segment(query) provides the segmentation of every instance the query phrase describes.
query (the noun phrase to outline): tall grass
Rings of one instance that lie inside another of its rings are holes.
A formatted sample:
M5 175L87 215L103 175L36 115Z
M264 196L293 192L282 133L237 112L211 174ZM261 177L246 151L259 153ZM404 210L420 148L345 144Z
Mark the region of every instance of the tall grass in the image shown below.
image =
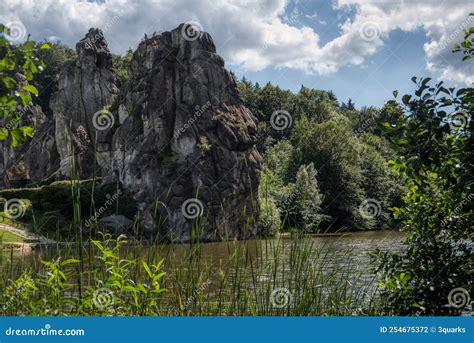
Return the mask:
M51 247L43 252L46 258L4 256L0 285L2 291L0 297L0 312L4 315L206 315L369 315L378 314L377 292L373 281L364 277L365 273L357 271L356 263L348 253L335 257L334 248L328 245L319 245L301 237L259 241L227 242L219 257L209 253L209 243L198 243L185 246L168 244L146 247L137 242L126 246L124 237L113 239L106 235L103 240L92 240L92 248L75 244ZM83 251L78 259L78 248Z

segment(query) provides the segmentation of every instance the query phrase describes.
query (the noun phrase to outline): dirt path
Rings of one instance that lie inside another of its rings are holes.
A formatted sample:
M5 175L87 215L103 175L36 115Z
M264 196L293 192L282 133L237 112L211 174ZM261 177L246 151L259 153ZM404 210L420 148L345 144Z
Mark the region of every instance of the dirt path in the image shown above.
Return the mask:
M0 224L0 230L12 233L25 239L24 243L29 244L51 244L55 243L55 241L47 238L27 231L22 229L17 228L7 224L1 223ZM5 242L3 243L7 243L9 242Z

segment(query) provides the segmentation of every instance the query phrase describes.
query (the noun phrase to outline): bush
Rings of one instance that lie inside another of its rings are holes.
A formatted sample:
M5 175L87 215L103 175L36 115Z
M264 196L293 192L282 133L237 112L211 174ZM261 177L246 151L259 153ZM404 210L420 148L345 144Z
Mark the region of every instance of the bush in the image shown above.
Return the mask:
M33 217L36 224L41 224L44 220L51 224L51 217L55 215L57 220L61 225L61 230L66 230L68 225L73 222L74 214L74 204L79 204L83 221L94 215L94 211L98 211L100 207L104 207L103 217L117 212L129 218L133 219L137 211L137 206L135 202L128 193L121 189L118 184L101 184L92 180L83 180L74 184L70 181L57 181L50 184L38 187L0 190L0 197L7 199L21 199L28 204L28 211L16 220L29 223ZM78 195L73 196L73 187L78 187ZM44 231L50 229L49 227L44 227Z
M264 237L273 237L279 232L281 224L280 216L280 212L278 208L274 199L270 196L260 200L260 215L257 226L259 236Z

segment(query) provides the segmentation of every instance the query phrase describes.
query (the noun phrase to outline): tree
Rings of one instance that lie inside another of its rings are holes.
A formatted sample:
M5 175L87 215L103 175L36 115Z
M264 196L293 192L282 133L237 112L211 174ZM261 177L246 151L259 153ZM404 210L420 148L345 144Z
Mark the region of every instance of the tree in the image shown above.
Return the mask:
M473 124L474 100L472 88L446 89L441 81L432 87L429 78L423 79L412 77L417 89L414 95L403 95L400 104L393 100L390 103L392 118L386 124L388 137L399 154L398 158L390 161L391 167L401 178L409 189L403 198L404 206L394 208L394 215L401 220L401 228L408 233L403 252L396 253L376 251L373 256L377 266L375 270L379 275L386 312L400 315L426 315L461 314L469 308L469 293L474 287L472 248L468 244L472 241L474 213L472 186L474 172L472 155L473 147Z
M5 127L0 128L0 141L8 140L14 148L33 136L33 128L29 126L24 126L16 127L21 120L21 116L25 109L32 104L32 95L37 96L39 92L37 88L29 83L34 77L45 65L36 57L36 51L50 48L49 44L43 43L37 48L34 41L28 40L24 43L16 46L11 44L8 39L9 29L0 23L0 30L3 34L0 37L0 73L2 81L0 85L0 122L5 124Z
M112 55L112 59L114 67L116 71L117 79L117 87L120 88L127 82L129 77L128 72L129 67L133 56L133 52L130 48L128 50L124 56L116 55Z
M342 101L341 107L342 109L349 110L355 110L355 105L353 101L349 97L347 104L343 102Z
M319 190L317 179L317 172L312 162L309 165L301 165L297 173L294 191L295 197L296 217L300 217L295 221L300 222L301 226L305 232L316 232L321 222L326 217L321 214L321 206L323 199L323 197Z

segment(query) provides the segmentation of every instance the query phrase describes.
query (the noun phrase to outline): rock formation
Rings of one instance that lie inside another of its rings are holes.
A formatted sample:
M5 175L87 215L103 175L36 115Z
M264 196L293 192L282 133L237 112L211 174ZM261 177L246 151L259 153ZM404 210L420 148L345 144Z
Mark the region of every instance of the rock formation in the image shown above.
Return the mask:
M20 121L17 123L9 123L13 126L32 126L35 130L34 137L28 142L17 148L13 148L10 142L0 142L0 148L2 152L2 157L0 163L0 186L4 187L21 186L28 183L41 181L54 175L59 165L59 157L56 146L54 122L48 120L41 110L40 106L30 106L26 108L19 107L18 110Z
M112 146L112 173L135 197L142 206L145 226L150 228L158 219L163 222L162 232L171 240L190 241L193 225L202 218L203 238L208 240L240 238L247 234L252 235L252 223L246 227L245 223L257 214L258 170L262 159L254 148L257 132L255 119L252 114L241 102L233 76L224 68L224 60L218 55L210 35L202 32L197 39L191 39L185 34L186 26L182 25L172 31L153 36L142 41L133 55L130 70L130 80L120 95L118 110L120 125L114 134Z
M40 126L40 153L49 152L48 166L31 165L32 161L27 161L29 170L39 168L35 178L44 177L60 164L59 178L69 176L71 161L80 169L80 178L91 177L94 156L98 165L97 176L102 176L105 182L118 182L131 194L141 210L139 216L142 226L149 232L160 232L161 236L173 241L188 242L195 234L206 240L238 239L254 235L254 222L258 213L257 191L261 158L254 147L257 131L255 118L243 104L239 96L234 78L224 67L224 60L218 55L210 34L192 31L196 36L189 36L187 24L183 24L174 30L143 39L133 55L129 71L129 79L118 94L111 55L101 31L93 28L76 46L78 54L77 62L60 74L58 91L52 98L50 106L54 114L54 123L50 120ZM54 141L50 134L54 129Z
M75 45L78 56L76 63L70 64L60 75L58 82L58 90L51 99L50 107L54 114L57 146L60 157L60 174L69 176L72 155L76 157L76 166L81 177L86 178L91 176L92 172L94 155L100 163L104 159L108 161L107 157L110 150L111 135L112 127L101 130L103 115L108 116L108 112L105 109L112 101L114 95L118 93L115 83L115 73L112 63L112 57L102 32L97 29L90 29L84 38ZM112 122L114 118L106 118Z

